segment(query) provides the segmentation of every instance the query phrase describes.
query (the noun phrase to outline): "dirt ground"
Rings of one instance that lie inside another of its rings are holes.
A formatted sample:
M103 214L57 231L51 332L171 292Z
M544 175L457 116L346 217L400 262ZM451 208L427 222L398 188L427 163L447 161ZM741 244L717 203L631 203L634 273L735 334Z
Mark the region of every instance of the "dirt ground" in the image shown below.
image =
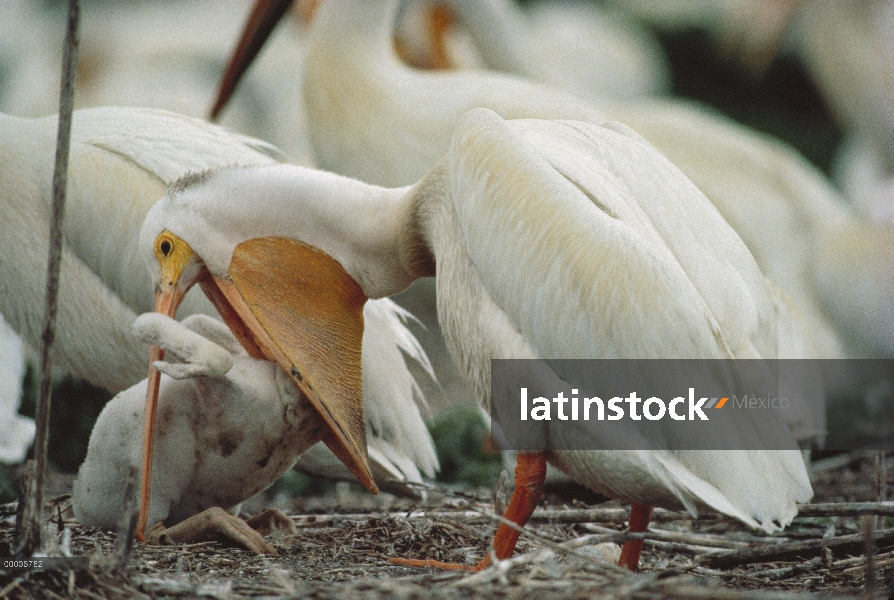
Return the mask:
M90 571L0 572L0 598L295 598L514 598L711 599L888 598L894 579L894 531L891 518L856 516L853 502L878 501L879 460L876 455L852 455L821 461L814 475L815 501L783 532L769 535L709 514L694 520L690 515L657 510L645 543L640 574L620 570L605 560L623 539L626 509L615 502L590 505L549 493L522 536L514 558L477 573L408 568L389 564L390 556L429 558L472 565L484 555L496 525L491 490L463 491L438 487L429 491L426 501L409 501L385 495L374 497L347 486L339 486L335 493L305 498L255 498L242 509L250 514L274 505L293 516L295 534L275 533L268 537L280 556L260 556L213 541L176 547L135 544L126 568L115 569L115 534L79 526L66 510L70 502L64 495L52 499L51 537L75 556L90 556ZM0 555L9 555L14 535L13 508L7 505L0 510ZM867 524L875 528L876 547L868 551L876 568L867 580ZM894 504L876 504L877 512L894 513Z

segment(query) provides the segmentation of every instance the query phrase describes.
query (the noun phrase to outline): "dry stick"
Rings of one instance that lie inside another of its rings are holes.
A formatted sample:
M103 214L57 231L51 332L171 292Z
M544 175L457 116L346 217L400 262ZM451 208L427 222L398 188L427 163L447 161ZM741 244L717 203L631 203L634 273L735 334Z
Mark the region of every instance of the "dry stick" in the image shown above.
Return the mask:
M701 543L706 540L697 540L693 544L691 538L676 533L657 530L650 530L646 532L615 532L620 537L618 541L641 540L648 546L662 550L676 552L684 552L694 554L716 553L718 547L725 548L743 548L751 546L746 543L736 546ZM614 530L585 523L584 530L599 533L605 535ZM711 543L715 540L707 540Z
M851 452L813 461L810 466L810 472L814 475L831 471L847 466L855 462L872 456L873 452L869 450L859 450Z
M717 548L732 549L746 548L751 546L750 542L731 541L720 535L689 532L678 532L651 528L647 531L642 533L628 534L627 539L643 539L648 543L654 540L681 544L689 546L699 552L707 550L713 551ZM607 534L615 530L601 526L587 523L582 525L585 530L595 533Z
M25 577L18 577L9 584L0 590L0 598L4 598L18 586L25 581Z
M864 554L866 559L865 572L865 588L867 600L874 600L876 595L875 561L876 547L874 537L876 520L870 517L862 517L862 532L864 540Z
M863 567L866 563L866 556L859 556L835 561L830 565L829 569L844 569L852 567ZM890 562L890 561L894 560L894 552L889 551L889 552L877 554L875 558L880 561Z
M414 510L409 512L382 513L375 515L360 513L321 515L292 515L296 527L319 527L344 520L364 522L371 518L385 518L398 517L411 520L427 518L434 519L453 519L484 520L490 518L482 512L472 510L458 511L436 511ZM629 508L596 508L594 509L572 509L536 510L528 521L532 523L572 524L591 522L615 522L626 523L629 517ZM800 505L798 517L841 516L856 516L869 515L894 516L894 502L853 502ZM695 519L688 512L667 510L655 508L650 522L662 522ZM716 513L705 511L700 515L699 519L715 519L721 517Z
M497 571L505 573L512 568L534 562L538 562L556 554L551 548L538 551L534 551L519 555L500 561L492 561L491 566L476 573L454 582L450 587L467 587L471 585L476 585L489 581L497 575ZM563 542L557 545L567 552L588 545L595 545L601 543L619 541L623 539L623 532L615 532L611 534L597 534L584 536Z
M434 519L489 520L490 516L482 511L473 510L445 511L414 510L409 512L403 511L391 513L381 513L372 515L367 513L352 513L321 515L291 515L292 518L298 528L327 526L332 523L342 521L359 521L364 522L371 518L399 518L411 520L420 519ZM573 524L589 522L613 522L626 523L629 517L629 509L619 508L609 508L605 509L583 509L537 510L528 521L534 523ZM658 522L680 520L690 520L694 518L688 513L664 510L656 508L651 521Z
M64 211L70 143L70 139L78 46L78 28L80 17L80 0L69 0L69 7L63 60L57 140L53 184L53 198L46 289L46 310L42 335L39 390L36 418L32 491L24 501L26 505L18 534L18 554L31 555L41 547L41 514L43 506L43 485L45 476L50 407L51 373L50 351L54 340L62 243L62 223Z
M825 547L843 552L858 554L864 550L864 535L860 533L831 538L779 544L763 547L751 548L726 552L716 552L697 557L696 562L714 567L723 567L739 565L748 563L767 562L811 557L820 555ZM877 547L890 547L894 542L894 529L887 529L873 533L872 537Z
M817 600L817 595L810 593L802 593L789 591L753 590L739 590L716 586L706 586L684 582L674 579L667 579L656 582L655 586L663 598L682 600ZM822 598L832 598L827 595ZM848 598L853 598L849 594Z
M887 500L887 484L886 453L882 451L876 454L876 500L880 502ZM876 528L882 528L886 525L883 515L876 518Z
M817 557L808 561L785 567L758 571L745 574L744 576L750 579L762 580L764 579L773 581L797 575L800 575L814 570L821 565L821 559Z
M798 514L796 518L801 517L836 516L862 516L867 515L890 516L894 516L894 502L888 501L883 502L853 502L831 503L822 503L802 505L798 507Z
M561 544L548 539L502 516L492 514L485 511L480 511L483 515L539 542L552 550L564 555L571 555L590 563L604 572L627 575L629 572L616 565L612 565L599 560L591 556L578 553L574 548L565 548ZM609 534L604 541L624 540L625 535L622 531L615 534ZM493 567L499 563L494 562ZM476 510L473 506L471 510Z
M864 564L857 566L848 568L841 570L841 574L852 575L861 575L866 573L868 561L865 561L865 557L860 557L864 559ZM876 560L874 564L875 571L893 565L894 565L894 558L890 558L885 560Z

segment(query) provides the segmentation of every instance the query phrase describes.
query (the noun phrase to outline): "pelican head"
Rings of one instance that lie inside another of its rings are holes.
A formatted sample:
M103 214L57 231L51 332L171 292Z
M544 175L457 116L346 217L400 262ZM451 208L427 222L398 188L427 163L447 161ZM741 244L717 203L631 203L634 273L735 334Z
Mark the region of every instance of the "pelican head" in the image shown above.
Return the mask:
M155 281L156 311L172 317L176 314L177 308L188 290L194 285L206 270L204 266L189 244L169 231L165 230L154 241L153 248L157 263L151 263L153 280Z
M235 176L225 173L215 179L214 174L191 175L175 183L147 215L140 235L140 248L149 269L156 295L156 311L174 318L184 296L197 282L250 356L279 363L329 426L322 439L370 491L377 492L368 464L363 413L360 360L363 329L363 308L367 298L363 289L332 255L337 251L317 248L307 232L314 229L300 223L287 199L277 195L268 182L275 173L253 173L248 169L234 169ZM144 431L142 502L137 534L142 536L148 509L155 416L160 376L153 363L163 359L163 351L153 346L150 361ZM245 175L257 175L257 186L238 186Z

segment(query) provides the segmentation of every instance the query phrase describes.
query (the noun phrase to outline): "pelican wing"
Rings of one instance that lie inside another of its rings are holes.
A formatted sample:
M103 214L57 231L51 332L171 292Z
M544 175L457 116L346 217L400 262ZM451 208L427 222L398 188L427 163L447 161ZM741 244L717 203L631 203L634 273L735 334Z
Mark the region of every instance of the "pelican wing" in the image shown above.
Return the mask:
M495 339L521 338L520 344L487 348L493 358L774 358L777 352L775 310L763 278L748 250L697 188L639 136L617 123L604 126L568 121L504 121L488 110L467 113L453 140L446 167L459 239L481 291L490 298L486 326L503 333L486 336ZM601 453L559 456L559 463L573 478L622 498L668 504L667 493L688 507L708 505L741 519L743 511L769 528L792 519L797 501L806 501L813 494L798 452L714 453L660 450L656 453L623 452L643 459L648 478L638 480L596 467L607 457ZM709 430L706 435L741 439L768 433L745 410L730 427ZM659 426L656 432L630 421L627 434L647 438L653 448L671 447L675 433ZM769 424L776 440L790 437L781 421ZM770 480L779 492L770 499L758 491ZM575 381L569 373L557 372L559 382ZM439 278L450 276L439 261Z
M540 355L549 357L658 358L773 358L776 345L773 306L764 289L764 279L746 247L697 188L644 140L619 124L604 126L568 121L503 121L487 110L470 111L459 128L450 152L453 195L466 249L491 296Z

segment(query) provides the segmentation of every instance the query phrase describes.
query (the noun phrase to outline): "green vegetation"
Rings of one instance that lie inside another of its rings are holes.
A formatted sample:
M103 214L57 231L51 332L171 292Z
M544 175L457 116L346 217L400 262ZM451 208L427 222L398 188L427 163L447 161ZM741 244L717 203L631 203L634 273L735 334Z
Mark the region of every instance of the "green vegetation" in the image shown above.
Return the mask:
M4 504L16 500L18 495L16 487L16 483L12 472L12 468L4 464L0 463L0 504Z
M437 480L446 483L464 482L474 486L489 486L497 481L504 467L500 454L491 451L487 446L489 427L476 408L468 406L458 406L447 411L436 419L429 427L436 447L441 469Z

